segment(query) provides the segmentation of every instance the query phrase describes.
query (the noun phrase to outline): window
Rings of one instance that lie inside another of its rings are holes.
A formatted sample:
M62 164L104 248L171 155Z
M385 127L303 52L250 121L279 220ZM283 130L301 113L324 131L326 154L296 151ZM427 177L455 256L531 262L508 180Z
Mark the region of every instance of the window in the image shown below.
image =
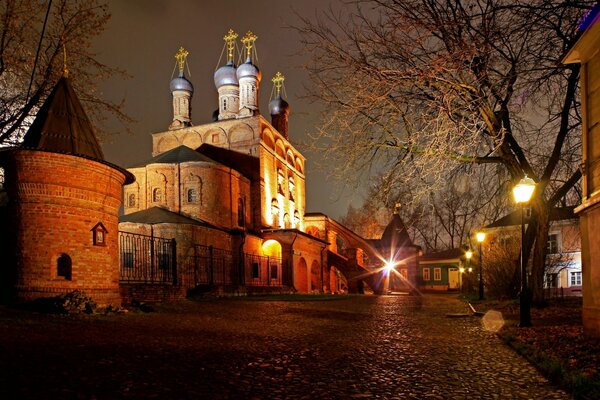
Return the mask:
M546 274L546 287L549 288L554 288L558 287L558 274L556 273L550 273Z
M550 254L555 254L559 253L559 238L560 234L558 233L551 233L548 235L547 248L547 253Z
M295 201L294 193L295 187L295 185L294 178L290 176L288 180L289 198L291 201Z
M217 133L213 133L212 136L212 143L219 143L219 134Z
M238 199L238 226L243 227L245 226L245 217L244 202L242 198Z
M434 268L434 280L437 281L441 281L441 268Z
M582 272L571 272L570 282L571 286L581 286L582 284Z
M227 100L225 97L223 100L223 110L226 110L227 108Z
M2 190L4 186L5 180L5 176L4 169L2 168L0 168L0 190Z
M255 262L253 263L252 264L252 268L251 275L252 279L258 279L259 277L259 263Z
M197 203L198 199L198 193L196 189L194 188L192 188L187 190L187 202L190 203Z
M105 246L106 235L108 232L107 230L101 222L98 222L92 229L92 241L94 246Z
M57 260L57 277L61 277L67 280L72 280L72 261L70 257L66 254L61 254Z
M156 203L162 202L162 190L159 188L154 188L152 194L152 200L155 204Z
M128 195L128 207L135 207L136 205L136 198L135 194L132 193Z
M400 270L400 274L403 279L404 282L408 281L408 269L406 268L401 268Z
M279 194L284 195L284 177L283 173L281 169L277 169L277 190Z
M271 264L270 269L270 278L275 280L278 279L278 265L276 264Z
M430 268L423 268L423 281L429 281L430 279Z

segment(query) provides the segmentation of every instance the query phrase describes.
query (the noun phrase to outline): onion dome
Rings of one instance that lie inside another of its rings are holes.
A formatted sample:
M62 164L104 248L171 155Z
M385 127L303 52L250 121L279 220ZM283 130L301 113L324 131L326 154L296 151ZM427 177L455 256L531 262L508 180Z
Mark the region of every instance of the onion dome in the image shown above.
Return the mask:
M279 95L269 103L269 109L270 115L281 115L286 113L289 112L290 107L288 103Z
M249 57L246 62L237 68L237 79L240 80L244 78L253 78L260 82L262 75L259 69L251 62Z
M187 91L191 93L194 91L192 83L185 77L183 73L181 73L178 77L174 78L170 83L170 88L171 92L176 91Z
M214 82L217 89L223 86L228 85L238 85L238 80L236 74L236 68L232 61L230 61L226 64L215 71L214 76Z

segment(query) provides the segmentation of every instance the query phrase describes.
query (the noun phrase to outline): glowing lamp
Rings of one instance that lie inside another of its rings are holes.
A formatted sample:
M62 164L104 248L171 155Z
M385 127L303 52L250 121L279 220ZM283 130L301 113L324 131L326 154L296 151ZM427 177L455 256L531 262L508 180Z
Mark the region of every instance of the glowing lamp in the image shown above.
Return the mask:
M466 256L467 260L470 260L472 258L473 254L474 253L470 250L467 250L465 253L465 258Z
M459 270L461 274L465 272L465 268L464 267L460 267Z
M529 202L531 198L535 188L535 181L525 175L513 189L513 195L516 203L520 204Z
M468 272L472 272L473 268L471 267L469 267L468 270Z
M392 271L393 270L395 266L392 262L386 261L385 264L385 269L388 273Z
M485 239L486 234L483 232L477 232L476 235L476 239L478 243L482 243Z

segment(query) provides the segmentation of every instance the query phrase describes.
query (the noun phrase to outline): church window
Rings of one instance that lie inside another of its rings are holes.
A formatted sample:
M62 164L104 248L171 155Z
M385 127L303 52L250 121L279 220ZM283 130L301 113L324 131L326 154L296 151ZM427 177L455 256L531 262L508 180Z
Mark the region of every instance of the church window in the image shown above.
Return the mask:
M72 261L70 257L66 254L61 254L57 260L57 277L61 277L67 280L72 280Z
M152 192L152 200L154 203L158 203L162 202L162 196L163 198L162 190L159 188L154 188Z
M296 226L300 223L300 219L299 212L296 210L295 210L293 215L294 217L294 225Z
M271 205L271 211L273 218L273 226L276 227L280 227L279 216L279 204L277 200L273 198Z
M135 194L132 193L128 195L128 207L135 207L136 205L136 198Z
M277 187L278 193L284 195L284 178L285 180L283 173L281 169L277 169L277 180L278 184Z
M187 202L190 203L197 203L198 201L198 193L196 189L195 188L191 188L187 190Z
M223 110L227 110L227 100L225 97L223 100Z
M274 280L278 279L278 265L276 264L271 264L270 269L270 278Z
M259 263L255 262L252 265L252 273L251 275L252 279L258 279L259 277L259 272L260 268L259 267Z
M244 202L242 198L238 199L238 226L243 227L245 226L245 215Z
M288 182L289 194L289 198L291 201L295 201L294 193L295 185L294 178L290 176Z
M285 229L290 229L291 227L291 223L289 214L286 213L284 216L284 225Z
M219 134L217 133L213 133L212 136L212 143L219 143Z
M93 245L98 246L105 246L105 243L106 235L108 232L104 226L101 222L98 222L92 229L92 237Z

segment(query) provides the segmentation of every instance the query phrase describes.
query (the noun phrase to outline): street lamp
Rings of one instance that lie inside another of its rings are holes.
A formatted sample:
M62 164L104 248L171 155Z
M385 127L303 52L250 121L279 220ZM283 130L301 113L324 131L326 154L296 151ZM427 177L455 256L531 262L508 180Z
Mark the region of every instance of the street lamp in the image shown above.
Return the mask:
M483 261L482 244L485 239L486 234L483 232L477 232L476 235L476 239L479 244L479 258L480 256L479 263L479 299L483 301L484 295L484 286L482 270L483 268Z
M529 202L535 189L535 181L525 175L513 189L513 193L515 200L515 202L521 206L521 252L520 256L521 278L520 305L520 318L519 327L526 327L531 326L531 308L527 284L527 275L526 266L524 262L524 237L525 233L524 222L524 205Z

